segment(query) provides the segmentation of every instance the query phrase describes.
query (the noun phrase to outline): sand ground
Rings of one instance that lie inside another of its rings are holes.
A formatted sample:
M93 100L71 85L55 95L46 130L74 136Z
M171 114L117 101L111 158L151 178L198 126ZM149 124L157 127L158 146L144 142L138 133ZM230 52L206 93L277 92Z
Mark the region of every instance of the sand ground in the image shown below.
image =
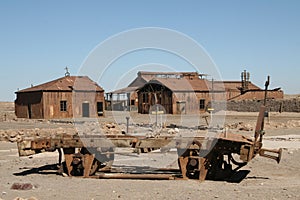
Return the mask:
M4 141L0 142L0 199L10 200L18 197L25 198L35 197L37 199L85 199L89 200L94 199L275 199L300 199L300 127L297 125L300 120L300 113L272 113L270 117L270 123L266 127L266 134L264 142L264 147L269 148L284 148L281 163L279 164L272 160L261 157L257 157L242 169L250 171L246 178L239 183L231 183L223 181L212 181L208 180L201 183L195 180L132 180L94 179L70 177L63 177L56 174L54 169L57 163L57 152L39 154L29 157L19 157L16 144ZM162 166L170 164L176 159L176 155L172 151L168 153L161 153L153 152L146 154L133 155L129 156L120 155L116 155L114 166L121 166L125 164L147 166ZM72 125L68 124L61 124L32 120L21 120L17 121L9 119L0 121L0 129L6 130L15 129L61 127L68 127ZM255 124L257 113L242 113L228 112L224 123L231 124L243 122L254 126ZM31 183L35 188L28 190L12 190L11 187L15 183ZM106 118L100 120L109 121L113 121L116 117L120 117L120 120L124 120L123 114L117 114L114 118L110 113ZM249 131L234 129L237 134L253 135L253 131ZM168 120L174 123L180 121L177 116L168 116ZM139 114L135 119L140 122L146 119ZM10 106L8 109L4 111L9 113Z

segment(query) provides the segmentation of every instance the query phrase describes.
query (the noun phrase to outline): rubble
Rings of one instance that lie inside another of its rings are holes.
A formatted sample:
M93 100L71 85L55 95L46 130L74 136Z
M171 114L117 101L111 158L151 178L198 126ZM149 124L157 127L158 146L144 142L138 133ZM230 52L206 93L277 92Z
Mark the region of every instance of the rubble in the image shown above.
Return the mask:
M34 186L30 183L14 183L11 187L11 189L16 190L30 190L35 188L35 186Z
M288 128L299 128L300 126L300 120L288 120L288 121L284 123L282 122L271 122L273 121L267 122L265 124L265 128L268 129ZM225 128L236 130L247 131L253 131L254 123L250 124L252 123L236 122L238 123L227 124L226 123Z
M225 128L232 129L236 129L242 131L253 131L253 128L254 126L250 124L247 124L243 122L237 122L239 123L227 124L226 123Z

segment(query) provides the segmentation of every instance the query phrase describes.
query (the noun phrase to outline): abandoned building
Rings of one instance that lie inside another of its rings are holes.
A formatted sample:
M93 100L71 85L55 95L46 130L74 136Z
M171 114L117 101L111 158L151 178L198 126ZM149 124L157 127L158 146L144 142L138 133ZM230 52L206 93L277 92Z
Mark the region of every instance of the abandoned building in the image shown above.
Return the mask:
M138 107L138 99L137 90L142 87L151 80L155 78L164 78L168 79L173 78L177 78L198 79L200 75L200 77L204 76L204 74L200 74L196 72L156 72L138 71L137 76L127 87L113 91L112 92L106 93L106 108L109 110L120 110L137 111Z
M241 75L241 81L219 81L209 80L205 78L205 74L200 74L196 72L138 72L137 78L126 87L106 94L108 107L112 110L120 110L137 111L140 113L149 113L153 105L158 104L162 105L165 113L172 114L186 114L206 111L211 101L222 101L253 99L260 100L264 98L264 89L262 89L250 82L250 74L244 70ZM272 90L268 90L268 98L273 99L283 99L283 91L277 88Z
M142 87L138 89L138 112L141 113L148 114L152 110L151 106L158 104L164 108L163 112L167 114L189 114L201 112L205 112L207 109L208 102L212 101L212 97L215 100L221 100L225 98L225 94L224 89L220 87L216 87L212 88L210 82L204 79L195 78L191 79L185 78L154 78Z
M216 81L215 80L214 85L223 85L226 91L226 97L227 101L236 100L236 101L241 100L260 100L264 99L265 95L265 90L257 86L250 81L250 73L245 70L241 74L241 81ZM268 90L268 93L267 98L270 99L283 99L284 95L283 91L279 88L274 88L276 89L272 89Z
M163 106L165 110L164 112L169 114L190 113L194 113L199 111L204 112L211 98L224 99L224 90L219 86L214 86L206 79L204 79L205 74L200 74L196 72L146 72L142 71L137 74L138 76L127 87L106 94L108 108L112 110L124 110L137 111L140 113L149 113L151 106L157 103ZM211 91L214 91L215 95L211 95Z
M104 90L96 83L86 76L72 76L66 75L66 76L49 82L25 89L16 92L15 109L15 113L18 118L47 119L59 118L88 117L96 117L104 115Z

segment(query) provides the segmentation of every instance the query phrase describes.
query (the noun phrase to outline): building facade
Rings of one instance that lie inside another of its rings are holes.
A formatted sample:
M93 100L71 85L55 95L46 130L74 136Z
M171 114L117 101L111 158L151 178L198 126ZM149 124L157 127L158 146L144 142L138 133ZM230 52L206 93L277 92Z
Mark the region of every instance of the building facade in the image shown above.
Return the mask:
M142 87L138 89L138 113L148 114L152 112L157 108L152 107L156 105L162 105L159 107L164 109L162 110L158 110L167 114L195 114L201 112L206 112L208 107L209 102L213 100L224 101L226 97L226 94L224 88L214 86L213 90L210 82L204 79L200 79L178 78L154 78Z
M195 72L138 72L137 77L126 87L107 94L107 99L113 110L136 110L140 113L148 114L154 109L153 106L159 104L161 109L164 109L164 112L170 114L184 114L201 112L205 112L211 106L213 101L220 101L225 103L232 100L245 100L249 99L256 100L262 100L265 96L265 91L251 82L250 79L250 73L245 71L241 73L242 81L218 81L206 79L206 75ZM283 99L283 91L279 88L268 90L268 99Z
M205 76L204 74L200 74L196 72L156 72L142 71L137 72L137 76L127 87L123 88L107 93L106 94L106 108L109 110L121 110L134 111L138 110L139 104L139 98L137 93L138 89L144 86L145 84L154 79L180 79L182 78L191 80L194 79L199 79L199 77Z
M18 118L43 119L50 119L90 117L96 117L103 116L105 103L104 96L104 90L96 83L86 76L66 76L40 85L39 85L22 90L16 92L15 109L15 113Z

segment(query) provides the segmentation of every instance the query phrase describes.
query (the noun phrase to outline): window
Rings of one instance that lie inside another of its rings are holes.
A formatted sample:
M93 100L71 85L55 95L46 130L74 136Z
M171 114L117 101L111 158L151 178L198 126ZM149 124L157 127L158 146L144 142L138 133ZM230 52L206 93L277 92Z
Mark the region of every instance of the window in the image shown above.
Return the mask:
M199 106L200 110L204 110L205 108L205 99L200 99L200 108Z
M60 111L67 111L67 101L60 101Z
M131 100L131 105L135 105L135 100Z

